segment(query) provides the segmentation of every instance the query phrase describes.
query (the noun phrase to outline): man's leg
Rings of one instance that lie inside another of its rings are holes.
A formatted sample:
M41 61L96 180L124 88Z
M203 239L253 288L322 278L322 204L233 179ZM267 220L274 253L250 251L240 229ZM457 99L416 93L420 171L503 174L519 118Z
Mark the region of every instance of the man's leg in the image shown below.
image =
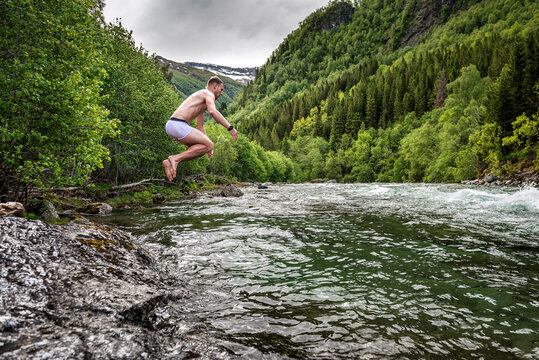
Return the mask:
M213 144L208 137L197 129L193 129L184 139L177 141L189 148L182 153L175 155L169 156L168 159L163 161L167 177L171 182L176 176L176 168L179 163L191 160L200 157L213 150Z

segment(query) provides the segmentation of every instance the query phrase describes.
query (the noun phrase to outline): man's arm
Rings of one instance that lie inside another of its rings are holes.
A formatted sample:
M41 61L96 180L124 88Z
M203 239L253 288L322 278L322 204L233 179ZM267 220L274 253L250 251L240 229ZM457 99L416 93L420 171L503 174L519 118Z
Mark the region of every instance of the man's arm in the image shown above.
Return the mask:
M228 129L231 126L221 113L216 109L214 97L212 95L208 94L207 93L206 100L206 106L209 113L215 120L226 128ZM236 142L238 135L238 134L236 129L233 129L229 131L230 133L233 137Z
M197 115L196 119L197 121L197 126L196 124L197 129L203 133L203 134L207 135L204 126L204 112L200 113L202 114ZM213 156L213 150L207 153L207 157L210 158Z
M206 135L206 132L204 126L204 112L203 112L196 117L197 121L196 128L204 134Z

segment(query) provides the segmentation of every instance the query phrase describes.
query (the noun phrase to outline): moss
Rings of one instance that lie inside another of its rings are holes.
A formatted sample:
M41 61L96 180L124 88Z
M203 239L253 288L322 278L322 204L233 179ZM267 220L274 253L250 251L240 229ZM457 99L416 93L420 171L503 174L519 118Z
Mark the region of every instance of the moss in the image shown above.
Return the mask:
M66 217L61 217L48 220L42 217L30 212L26 213L25 214L25 218L31 220L39 220L44 222L47 223L55 225L64 225L70 222L72 218Z
M48 223L56 225L64 225L70 222L72 220L68 217L61 217L57 218L49 220L44 220Z
M98 238L97 239L91 238L77 237L74 239L84 244L89 245L94 247L97 251L104 252L108 246L109 247L115 244L115 242L111 240Z
M120 243L125 249L130 251L134 249L134 245L130 243L126 242L122 242L124 241L120 242Z

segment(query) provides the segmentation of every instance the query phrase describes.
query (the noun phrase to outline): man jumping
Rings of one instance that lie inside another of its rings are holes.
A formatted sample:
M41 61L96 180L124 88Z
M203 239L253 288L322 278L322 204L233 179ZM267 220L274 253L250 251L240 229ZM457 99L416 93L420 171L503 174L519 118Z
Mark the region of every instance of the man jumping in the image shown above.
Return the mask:
M198 91L191 95L184 101L180 105L167 122L165 128L168 135L180 143L188 147L188 149L176 155L169 156L163 163L167 177L171 182L176 176L176 170L179 163L198 158L206 154L210 158L213 154L213 143L207 136L204 127L204 114L206 110L219 123L225 127L236 142L238 135L237 130L232 126L216 108L215 104L215 100L221 96L223 91L224 85L223 81L217 76L213 76L208 81L206 88ZM195 117L197 120L197 128L190 127L190 123Z

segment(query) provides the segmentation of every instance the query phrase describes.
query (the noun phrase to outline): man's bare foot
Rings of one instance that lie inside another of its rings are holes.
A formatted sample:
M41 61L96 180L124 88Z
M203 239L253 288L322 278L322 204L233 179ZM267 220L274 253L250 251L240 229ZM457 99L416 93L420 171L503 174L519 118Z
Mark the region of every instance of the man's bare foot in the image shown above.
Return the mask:
M176 165L172 156L170 156L169 155L168 160L171 166L171 170L172 178L175 178L176 176L176 171L177 163Z
M169 181L172 181L173 179L173 174L172 169L173 169L172 165L168 159L167 159L163 161L163 165L165 168L166 175Z

